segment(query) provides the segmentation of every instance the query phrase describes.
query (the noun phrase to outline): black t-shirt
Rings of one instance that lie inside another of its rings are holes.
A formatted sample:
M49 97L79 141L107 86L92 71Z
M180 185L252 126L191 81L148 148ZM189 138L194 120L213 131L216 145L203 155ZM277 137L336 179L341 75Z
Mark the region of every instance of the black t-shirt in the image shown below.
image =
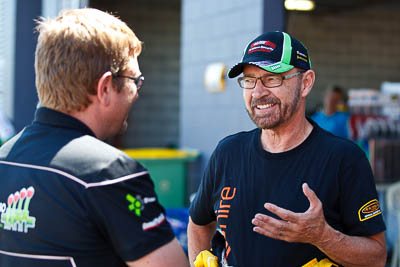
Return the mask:
M124 262L138 259L169 242L175 237L165 217L165 211L158 201L154 191L154 186L147 171L136 161L117 149L95 138L90 129L78 120L64 114L45 108L39 108L33 123L0 148L0 211L1 215L0 232L0 266L41 266L78 266L125 266Z
M352 142L335 136L323 130L311 121L314 127L308 138L300 145L289 151L278 153L270 153L262 149L260 138L261 129L240 133L227 137L220 142L212 155L196 196L190 207L190 215L194 223L203 226L217 219L217 229L225 234L227 243L225 252L229 266L241 267L252 266L301 266L315 258L319 260L328 257L313 245L301 243L290 243L274 239L258 234L252 230L254 226L251 222L257 212L275 216L263 207L264 203L269 202L294 212L305 212L309 207L309 202L302 190L302 184L306 182L322 202L325 218L332 227L346 234L356 236L370 236L384 231L385 227L382 217L370 164L362 151Z

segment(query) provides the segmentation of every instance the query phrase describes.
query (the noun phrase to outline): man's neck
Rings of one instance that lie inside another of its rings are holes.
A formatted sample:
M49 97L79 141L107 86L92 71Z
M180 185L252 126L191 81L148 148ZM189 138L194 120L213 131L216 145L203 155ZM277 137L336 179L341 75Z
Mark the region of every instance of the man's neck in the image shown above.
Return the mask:
M274 153L278 153L287 151L292 149L304 142L311 132L313 127L309 121L303 116L299 118L293 117L287 122L273 129L263 129L261 135L261 142L263 149L269 152Z
M97 124L98 119L95 114L96 113L89 109L91 109L94 107L90 106L84 110L80 111L76 111L66 112L60 111L79 120L91 129L92 131L98 139L102 140L106 139L101 135L101 128L98 123Z

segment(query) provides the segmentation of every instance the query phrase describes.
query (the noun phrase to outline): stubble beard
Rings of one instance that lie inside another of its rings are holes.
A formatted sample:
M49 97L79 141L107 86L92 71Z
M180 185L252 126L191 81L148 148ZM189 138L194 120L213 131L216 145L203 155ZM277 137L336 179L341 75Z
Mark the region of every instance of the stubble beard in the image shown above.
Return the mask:
M251 120L261 129L273 129L279 126L288 121L299 108L300 96L300 84L297 84L295 92L293 97L290 102L282 104L282 103L279 99L270 97L262 99L254 100L252 101L250 109L246 108L246 110ZM273 114L256 115L254 111L257 105L264 103L273 103L278 106L277 111Z

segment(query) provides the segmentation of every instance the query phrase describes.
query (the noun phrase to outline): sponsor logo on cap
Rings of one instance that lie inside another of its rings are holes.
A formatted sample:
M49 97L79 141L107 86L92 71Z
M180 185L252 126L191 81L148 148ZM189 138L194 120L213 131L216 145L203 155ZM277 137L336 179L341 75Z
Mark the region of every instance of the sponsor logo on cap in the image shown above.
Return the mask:
M295 54L297 54L296 58L301 60L307 63L308 63L308 58L306 54L299 52L301 51L296 51L297 53Z
M359 218L360 221L364 221L378 215L382 213L380 207L379 201L376 199L375 199L368 202L360 208L358 212Z
M261 40L259 41L257 41L251 44L249 50L248 49L248 54L255 52L271 52L276 48L276 44L272 43L274 42Z
M272 69L270 70L275 70L281 68L281 65L279 64L275 65L274 65L270 67Z
M256 62L248 62L248 64L251 64L256 65L260 67L264 67L269 66L276 63L277 62L265 61L258 61Z

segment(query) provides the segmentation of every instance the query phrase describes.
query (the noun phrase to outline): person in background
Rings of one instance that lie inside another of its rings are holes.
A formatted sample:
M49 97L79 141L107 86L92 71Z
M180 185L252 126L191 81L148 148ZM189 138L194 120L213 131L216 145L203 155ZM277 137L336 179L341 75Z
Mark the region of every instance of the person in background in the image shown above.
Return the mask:
M320 127L328 131L337 136L345 138L349 138L349 120L350 116L346 109L346 92L339 86L335 85L326 90L324 97L323 106L323 110L314 113L311 117Z
M13 136L15 134L15 130L12 124L7 117L6 114L5 115L1 109L0 110L0 146Z
M194 266L196 255L205 256L204 251L213 247L212 253L222 249L218 256L221 266L245 267L250 266L311 266L321 262L328 262L329 266L384 266L386 261L385 226L370 165L364 153L352 141L334 136L321 128L313 121L305 116L306 98L311 91L315 80L308 51L303 44L285 32L276 32L261 34L247 45L241 62L229 70L228 77L233 78L243 74L237 81L242 90L245 107L250 117L257 126L254 130L233 134L221 140L212 154L198 190L189 210L188 241L190 263Z
M95 9L86 8L63 11L57 18L39 20L37 28L39 34L35 57L36 86L40 103L33 122L0 148L0 267L75 266L79 267L108 266L156 267L163 266L188 266L187 258L174 235L165 215L165 210L159 203L148 171L132 158L102 141L107 138L124 132L127 127L127 118L131 105L138 99L144 80L138 64L138 57L141 51L141 42L127 25L115 16Z

